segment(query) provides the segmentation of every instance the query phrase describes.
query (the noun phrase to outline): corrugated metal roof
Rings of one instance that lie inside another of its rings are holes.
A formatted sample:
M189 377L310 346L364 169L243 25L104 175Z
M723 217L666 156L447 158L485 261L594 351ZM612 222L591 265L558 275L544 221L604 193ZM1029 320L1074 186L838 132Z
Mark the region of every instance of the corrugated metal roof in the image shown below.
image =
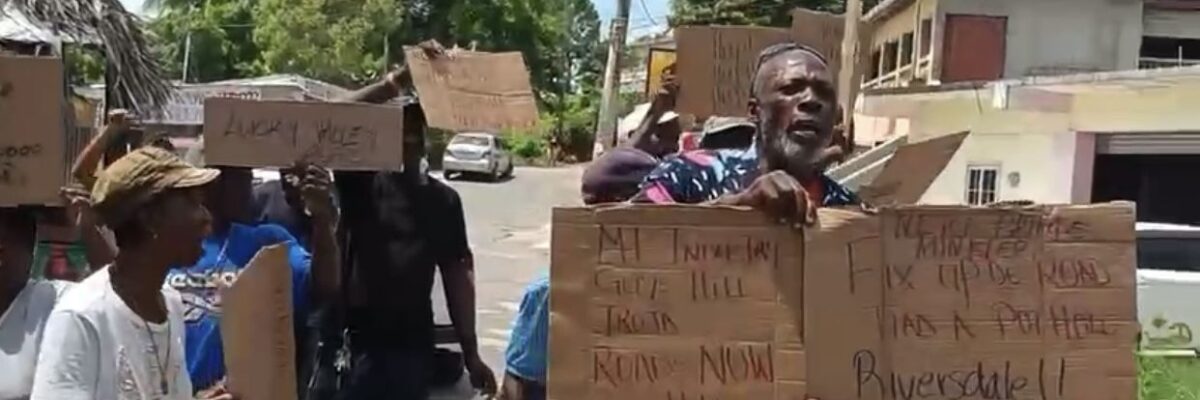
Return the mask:
M229 80L195 84L196 86L207 85L256 86L291 86L299 88L308 96L323 100L330 100L349 93L349 90L339 86L325 82L293 74L276 74L259 77Z

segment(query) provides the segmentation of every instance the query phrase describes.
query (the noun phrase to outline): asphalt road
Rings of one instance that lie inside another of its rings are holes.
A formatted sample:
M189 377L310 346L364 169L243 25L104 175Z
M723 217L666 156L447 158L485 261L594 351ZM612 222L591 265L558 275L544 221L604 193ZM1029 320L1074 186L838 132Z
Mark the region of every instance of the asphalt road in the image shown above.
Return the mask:
M581 165L558 168L517 168L511 180L494 183L467 178L448 181L459 193L463 201L469 240L475 256L477 299L477 329L482 357L500 378L504 369L503 354L508 341L511 323L526 285L541 274L548 272L551 211L554 206L580 206L579 181L582 170ZM435 314L438 323L450 323L439 282L434 289ZM460 388L435 395L435 399L470 399L470 391Z

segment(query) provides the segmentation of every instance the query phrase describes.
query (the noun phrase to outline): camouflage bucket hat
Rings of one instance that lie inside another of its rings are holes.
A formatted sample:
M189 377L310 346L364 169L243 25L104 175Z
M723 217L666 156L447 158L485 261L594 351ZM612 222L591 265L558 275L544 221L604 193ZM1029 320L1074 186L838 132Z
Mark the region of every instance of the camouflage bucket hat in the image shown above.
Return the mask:
M194 167L166 150L147 146L130 152L113 163L100 173L91 193L93 208L105 223L111 227L119 226L132 216L134 211L148 202L157 195L171 189L191 188L201 186L213 181L219 174L219 170Z

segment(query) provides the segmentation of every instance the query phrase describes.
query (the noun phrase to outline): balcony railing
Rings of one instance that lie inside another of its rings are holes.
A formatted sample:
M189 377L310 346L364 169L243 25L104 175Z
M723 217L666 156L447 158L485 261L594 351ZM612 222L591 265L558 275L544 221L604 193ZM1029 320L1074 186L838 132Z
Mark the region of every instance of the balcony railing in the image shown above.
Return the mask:
M913 80L923 78L928 80L931 72L932 56L925 56L919 60L914 64L910 63L876 78L863 82L862 88L894 87L905 86Z
M1171 58L1140 57L1139 60L1139 69L1149 69L1172 68L1196 65L1200 65L1200 60L1193 59Z

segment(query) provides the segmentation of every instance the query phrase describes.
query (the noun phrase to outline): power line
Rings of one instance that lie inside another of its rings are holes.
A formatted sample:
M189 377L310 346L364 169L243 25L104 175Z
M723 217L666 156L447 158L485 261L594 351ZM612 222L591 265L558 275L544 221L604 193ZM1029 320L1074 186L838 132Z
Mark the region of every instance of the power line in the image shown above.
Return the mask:
M639 0L640 5L643 11L643 13L650 22L657 24L657 23L654 18L654 17L651 16L647 6L646 5L645 0Z

